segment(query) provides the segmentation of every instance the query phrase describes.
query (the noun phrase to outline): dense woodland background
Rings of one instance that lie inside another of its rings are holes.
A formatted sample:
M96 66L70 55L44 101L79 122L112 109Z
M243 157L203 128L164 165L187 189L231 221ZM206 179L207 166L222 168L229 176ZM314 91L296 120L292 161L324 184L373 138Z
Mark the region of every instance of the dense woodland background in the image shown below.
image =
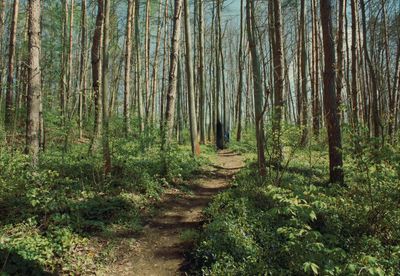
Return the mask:
M400 269L400 154L399 149L400 93L400 3L396 0L300 0L296 1L208 0L0 0L0 271L8 274L27 273L33 268L40 272L89 274L109 264L118 248L114 243L116 233L123 230L141 233L144 217L151 216L155 203L168 188L195 177L217 149L229 148L244 155L248 164L233 181L232 188L218 195L206 212L206 225L192 236L194 246L189 258L192 265L190 273L209 275L313 274L334 275L396 275Z

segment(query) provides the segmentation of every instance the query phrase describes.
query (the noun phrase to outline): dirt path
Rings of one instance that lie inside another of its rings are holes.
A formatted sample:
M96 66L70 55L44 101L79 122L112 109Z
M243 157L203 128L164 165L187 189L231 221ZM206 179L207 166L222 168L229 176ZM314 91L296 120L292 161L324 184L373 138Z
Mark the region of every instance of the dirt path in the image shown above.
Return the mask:
M212 166L204 169L204 173L187 185L191 193L184 193L174 189L166 193L161 201L159 214L148 223L143 230L143 236L138 239L132 246L129 253L125 252L124 257L116 262L113 267L108 269L106 275L120 275L160 276L181 275L180 269L184 261L184 252L190 245L183 243L181 234L187 230L196 229L202 224L203 220L202 211L216 194L227 188L231 179L234 175L243 165L243 160L241 156L229 151L221 151L212 161Z

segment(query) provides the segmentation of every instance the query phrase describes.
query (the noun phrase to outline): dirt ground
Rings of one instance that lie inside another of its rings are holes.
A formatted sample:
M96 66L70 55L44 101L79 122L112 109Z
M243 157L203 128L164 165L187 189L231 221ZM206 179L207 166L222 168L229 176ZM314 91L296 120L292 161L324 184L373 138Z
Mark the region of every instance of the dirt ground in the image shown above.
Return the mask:
M182 233L189 230L199 229L203 222L203 210L210 202L215 195L229 187L229 183L236 173L243 165L243 160L242 156L226 150L220 151L212 161L212 165L206 168L199 176L188 183L188 187L189 193L185 193L175 189L171 189L165 193L159 205L160 210L155 217L150 220L144 228L141 236L133 240L129 248L123 249L130 252L120 252L119 256L122 256L113 265L101 273L103 275L130 275L151 276L184 275L182 268L185 262L184 253L192 246L182 240Z

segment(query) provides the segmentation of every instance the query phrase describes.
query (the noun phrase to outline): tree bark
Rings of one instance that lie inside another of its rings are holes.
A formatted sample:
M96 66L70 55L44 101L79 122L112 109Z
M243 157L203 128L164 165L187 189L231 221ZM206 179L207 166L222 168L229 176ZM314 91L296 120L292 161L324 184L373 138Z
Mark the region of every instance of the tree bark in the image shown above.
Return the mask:
M18 20L19 6L19 0L14 0L12 18L10 29L8 64L7 86L5 103L6 101L5 123L5 127L7 131L12 131L13 125L14 108L13 104L14 90L14 77L15 55L15 51L17 31Z
M306 146L308 139L308 107L307 84L307 60L306 37L306 13L305 8L306 10L305 0L301 0L300 23L300 60L301 82L301 109L302 107L301 114L301 124L302 132L300 144L303 146Z
M126 28L125 49L125 53L124 88L124 131L127 138L131 130L130 125L130 92L131 88L130 87L131 67L132 45L132 38L131 40L132 32L133 14L134 0L128 0L127 23Z
M323 38L324 58L325 69L324 70L324 95L323 99L324 103L325 118L327 127L329 148L329 158L330 180L333 183L338 183L343 184L344 180L343 167L341 139L341 132L338 114L337 100L335 90L335 50L332 29L333 31L332 22L332 5L331 0L320 0L320 12Z
M103 25L102 58L102 97L102 141L103 149L104 175L107 176L111 173L111 158L109 144L109 113L108 109L109 82L109 30L110 4L110 0L104 0L104 20ZM103 0L98 0L99 5L102 4Z
M29 72L27 108L27 121L26 144L26 151L31 157L31 162L33 167L37 167L39 162L40 136L40 124L41 80L40 55L41 51L40 26L41 11L40 0L29 0Z
M83 137L83 127L84 111L84 107L86 99L86 42L86 36L87 32L86 27L86 0L82 0L81 5L81 48L80 61L79 84L79 136L81 140Z
M198 142L197 131L197 124L195 102L194 75L193 70L192 47L191 33L190 24L190 13L189 4L188 0L184 0L184 12L185 34L186 58L186 70L188 90L189 111L190 131L191 135L191 139L192 155L196 156L200 155L200 147Z
M336 90L338 106L340 108L342 101L343 78L344 54L344 21L346 10L346 0L339 0L339 4L338 8L339 10L338 21L337 48L337 75ZM341 113L339 108L339 121L341 117Z
M372 119L373 133L374 137L378 139L382 133L381 130L382 126L380 118L379 110L378 105L378 86L376 72L369 54L368 46L366 20L365 8L365 4L364 0L360 0L362 20L363 49L370 76L372 87L371 86L372 102Z
M200 98L199 111L200 129L199 127L200 133L200 143L204 144L206 135L205 120L205 104L206 106L205 99L205 70L204 61L205 57L204 42L204 4L203 0L197 0L198 4L199 29L198 33L199 39L198 37L199 51L199 88Z
M173 21L173 32L171 42L170 66L169 73L169 77L167 93L167 99L165 121L162 132L163 132L163 136L162 147L164 150L168 150L170 142L172 136L172 132L174 123L175 107L175 103L177 84L177 71L179 52L180 35L181 31L182 3L183 0L175 0L174 14Z
M357 52L358 46L357 31L358 23L358 0L351 0L351 10L352 24L351 28L352 38L351 46L352 58L351 73L352 77L351 88L352 124L353 128L356 134L358 133L358 84L357 86L358 78L358 55L357 57L358 51Z
M246 10L247 26L248 39L251 56L251 60L253 73L254 91L254 101L255 115L256 133L257 147L258 165L258 169L260 176L266 176L266 168L264 148L264 134L263 111L263 101L262 80L262 76L261 76L259 59L254 36L255 30L254 8L254 4L252 0L247 0Z
M312 35L313 33L313 65L314 63L313 70L313 78L314 82L312 100L312 108L313 128L313 132L315 137L319 137L320 125L320 116L319 107L320 103L319 96L320 92L319 77L319 37L318 33L319 27L317 13L317 7L316 0L312 0L311 4L312 6L313 30Z
M102 105L101 96L101 91L100 87L101 79L101 51L102 37L103 15L103 0L98 0L98 8L96 20L96 26L94 31L93 38L91 53L93 90L94 98L94 132L93 136L92 147L96 147L96 140L100 137L101 125L101 103Z
M6 15L5 10L6 6L5 5L5 0L1 0L0 3L0 54L1 52L0 57L0 102L1 102L3 94L3 77L4 71L3 73L4 67L4 58L2 54L3 52L4 43L3 45L4 40L3 38L4 34L5 18Z

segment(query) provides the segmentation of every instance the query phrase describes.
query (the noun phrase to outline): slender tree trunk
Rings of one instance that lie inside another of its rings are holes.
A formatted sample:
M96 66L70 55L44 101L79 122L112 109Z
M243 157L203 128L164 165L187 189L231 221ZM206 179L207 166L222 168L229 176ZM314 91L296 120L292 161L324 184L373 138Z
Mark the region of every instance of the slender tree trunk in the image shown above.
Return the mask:
M91 52L92 66L92 75L94 98L94 133L93 137L92 146L96 147L97 140L100 136L101 127L101 103L102 105L101 96L101 91L100 87L101 79L101 51L102 37L103 15L103 0L98 0L98 10L96 20L96 26L94 32Z
M239 77L238 86L238 90L237 117L237 132L236 139L239 143L241 139L242 129L242 105L243 85L243 68L244 70L243 61L244 57L243 56L243 36L244 34L243 27L244 29L243 18L244 17L243 12L244 0L241 0L240 11L240 34L239 43L238 64L238 73Z
M143 97L141 89L141 75L140 42L139 19L139 14L140 6L139 8L140 0L135 0L135 24L134 22L135 28L135 50L136 72L136 83L137 99L138 117L140 132L143 133L144 129L144 114Z
M69 39L68 60L68 68L67 77L66 102L67 109L69 109L69 105L70 99L73 93L72 88L73 90L72 84L73 64L73 43L74 13L74 0L71 0L70 5L70 11L69 32ZM69 115L71 114L66 114L67 117L71 116Z
M382 132L381 131L382 124L381 124L379 111L378 104L378 86L376 72L371 59L368 48L367 32L366 23L365 4L364 0L360 0L362 20L363 47L365 58L368 68L370 75L372 87L371 86L372 102L372 116L373 134L375 138L379 138Z
M150 100L150 72L149 74L150 68L150 16L151 0L146 0L146 8L145 29L145 98L146 102L145 103L146 120L147 122L149 118Z
M86 84L85 86L86 80L86 0L82 0L81 5L81 50L80 61L79 84L79 136L81 140L83 137L83 129L84 109L84 102L86 98Z
M167 49L167 39L169 31L168 24L169 26L167 19L168 19L169 9L169 2L170 1L166 0L165 14L164 19L164 25L163 52L163 59L162 78L161 87L160 108L160 128L162 129L164 123L165 91L165 86L166 80L165 82L166 77L167 63L168 63L167 58Z
M352 37L352 44L351 48L352 56L352 64L351 68L352 82L351 88L352 118L352 122L353 128L356 132L354 133L357 134L358 133L357 128L358 130L358 88L357 84L358 80L358 56L357 58L358 50L357 52L358 46L357 34L358 18L358 4L357 0L351 0L351 9L352 25L351 29Z
M169 80L167 92L167 101L166 108L165 123L163 127L163 136L162 147L164 150L168 150L172 133L174 123L175 107L175 103L177 84L177 71L179 52L179 48L181 28L182 6L182 0L175 0L174 15L173 20L173 32L171 42L170 68L169 73Z
M158 69L158 59L159 51L161 40L161 36L162 22L161 18L162 14L162 1L160 1L159 6L159 13L157 25L157 29L156 46L154 51L153 66L152 75L151 100L150 121L152 123L154 122L156 109L156 104L157 100L156 99L157 95ZM165 3L167 8L168 4L169 3Z
M328 134L329 152L330 181L333 183L338 183L343 184L344 180L343 167L341 139L341 130L338 115L338 111L335 87L335 50L332 29L333 31L332 20L332 5L331 0L320 0L320 12L323 38L324 58L325 69L324 70L324 108Z
M283 158L282 154L281 135L281 125L282 117L283 101L284 79L284 65L283 54L282 31L282 26L281 3L279 0L274 0L273 4L274 16L274 36L275 36L273 48L274 76L274 107L273 130L273 152L272 159L274 164L279 165Z
M339 10L338 21L337 48L337 75L336 92L337 96L338 106L340 108L340 107L342 103L342 93L344 77L343 77L344 55L344 22L346 10L346 0L339 0L339 4L338 8ZM339 110L339 121L341 117L341 114L340 109Z
M106 176L111 173L111 160L109 144L109 113L108 109L109 81L109 30L110 4L110 0L104 0L104 18L103 25L102 58L102 97L102 141L103 149L104 175ZM98 0L98 5L102 4L103 0Z
M16 41L18 20L19 4L19 0L14 0L12 18L10 29L9 45L8 64L7 86L6 95L6 101L5 124L6 130L11 131L13 127L14 106L13 104L14 92L13 94L14 88L14 81L15 51Z
M221 43L220 39L221 35L220 36L221 27L220 29L221 21L220 11L221 7L221 0L216 0L215 4L216 14L215 27L215 35L214 39L215 45L214 44L215 62L215 73L216 77L215 102L214 101L215 109L215 125L216 143L218 149L224 149L224 134L222 130L218 130L218 128L223 129L225 128L221 119L220 100L220 96L222 89L221 85L221 81L222 75L221 77L220 43Z
M255 114L256 132L257 148L258 164L258 168L260 176L265 176L266 172L266 167L264 149L264 134L263 111L263 107L262 76L260 70L260 65L254 36L255 32L254 5L253 1L247 0L246 11L248 40L251 56L252 68L253 72L254 92L254 102Z
M4 59L3 54L4 40L3 35L4 37L5 15L6 17L5 8L6 8L5 4L5 0L1 0L0 3L0 103L1 103L3 91L3 81L4 71L3 73L4 67ZM1 112L1 107L0 110Z
M127 19L126 31L125 50L125 59L124 82L124 129L126 137L128 137L131 130L130 127L130 91L131 63L132 43L131 38L132 32L132 28L134 0L129 0L128 4Z
M206 139L205 116L205 105L206 107L205 98L205 92L206 94L205 85L205 70L204 61L205 57L204 42L204 4L203 0L197 0L198 4L199 28L198 34L199 38L198 37L199 49L199 85L200 101L199 108L200 130L200 143L204 144Z
M301 114L301 120L302 134L300 143L303 147L307 144L308 136L308 107L307 84L307 70L306 72L307 64L307 60L306 37L306 13L305 8L306 10L305 0L301 0L300 23L300 60L301 82L301 99L302 103L301 105L302 109Z
M28 66L29 74L27 108L27 121L26 144L26 151L31 157L32 167L37 167L39 162L40 136L40 114L41 80L40 57L41 48L40 29L40 23L41 13L40 0L30 0L29 5L29 68Z
M197 124L195 104L195 100L194 77L193 69L192 46L191 34L190 23L190 11L189 4L188 0L184 0L184 12L185 34L186 56L186 71L188 90L189 112L190 129L191 137L192 155L196 156L200 155L200 147L198 142L197 131Z
M320 128L320 114L319 109L320 102L319 97L320 93L319 78L319 49L319 39L318 32L319 28L317 12L317 7L316 0L312 0L312 6L313 28L313 41L314 45L313 50L313 55L314 71L313 75L314 81L314 91L312 99L312 106L313 128L314 136L318 137Z

